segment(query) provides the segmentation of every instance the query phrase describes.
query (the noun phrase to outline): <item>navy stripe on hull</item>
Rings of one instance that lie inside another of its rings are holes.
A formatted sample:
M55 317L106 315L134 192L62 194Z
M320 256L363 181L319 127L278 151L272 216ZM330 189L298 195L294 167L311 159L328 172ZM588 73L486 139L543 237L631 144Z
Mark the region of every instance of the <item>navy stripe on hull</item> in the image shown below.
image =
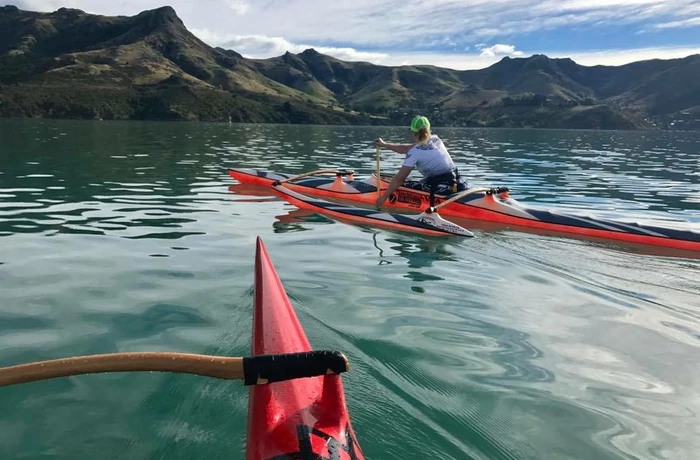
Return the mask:
M548 223L557 224L566 226L618 232L628 234L633 234L648 237L652 237L667 238L695 242L700 242L700 233L696 233L684 230L633 223L621 222L583 216L568 215L524 207L522 209L540 221Z

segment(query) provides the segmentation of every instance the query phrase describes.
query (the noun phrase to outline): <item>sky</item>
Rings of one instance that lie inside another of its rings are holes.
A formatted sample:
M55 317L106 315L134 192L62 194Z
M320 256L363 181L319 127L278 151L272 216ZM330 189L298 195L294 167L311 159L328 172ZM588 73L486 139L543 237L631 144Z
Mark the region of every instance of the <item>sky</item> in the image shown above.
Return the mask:
M463 70L487 67L505 57L524 57L542 53L550 57L568 57L583 65L619 65L645 59L670 59L700 53L700 0L386 0L382 1L366 0L171 0L167 3L150 0L0 0L0 5L13 4L24 10L53 11L61 7L77 8L95 14L132 16L144 10L169 5L174 8L189 30L208 44L234 50L247 57L262 58L282 55L287 51L297 53L309 48L344 60L367 61L383 65L427 64Z

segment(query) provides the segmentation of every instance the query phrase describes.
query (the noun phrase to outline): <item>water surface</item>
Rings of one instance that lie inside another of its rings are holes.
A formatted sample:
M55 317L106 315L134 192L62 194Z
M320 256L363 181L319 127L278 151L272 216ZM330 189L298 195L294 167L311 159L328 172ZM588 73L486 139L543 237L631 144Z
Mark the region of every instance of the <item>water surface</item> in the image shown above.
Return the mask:
M255 236L262 236L314 347L344 350L353 368L344 378L353 424L366 457L377 459L690 459L700 453L700 370L697 359L700 337L700 261L688 254L521 231L490 225L475 228L476 239L433 238L346 225L300 211L259 191L235 188L226 167L255 167L293 173L328 167L353 168L361 177L374 169L372 138L404 141L405 128L386 128L0 120L0 365L81 354L147 350L242 355L249 351ZM0 394L0 458L55 459L93 458L134 459L243 458L248 391L238 383L163 374L112 374L63 379L1 389ZM700 135L696 133L606 132L535 130L452 130L437 130L472 185L508 185L516 199L532 204L625 219L700 226ZM385 151L381 159L384 171L397 170L402 158Z

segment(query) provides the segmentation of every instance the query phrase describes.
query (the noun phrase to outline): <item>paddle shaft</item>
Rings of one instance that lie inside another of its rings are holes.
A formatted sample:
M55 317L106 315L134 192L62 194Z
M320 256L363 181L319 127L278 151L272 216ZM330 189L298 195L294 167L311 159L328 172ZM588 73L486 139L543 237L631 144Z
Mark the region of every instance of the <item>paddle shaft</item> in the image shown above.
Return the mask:
M375 146L376 166L376 171L377 193L377 198L378 200L381 196L381 185L380 164L380 151L379 146Z
M0 387L55 378L86 374L110 372L151 371L184 373L230 380L243 380L246 385L270 383L290 379L345 372L349 369L348 361L342 353L326 351L312 351L312 352L257 356L253 357L225 357L194 354L161 352L121 353L75 357L24 364L0 368Z

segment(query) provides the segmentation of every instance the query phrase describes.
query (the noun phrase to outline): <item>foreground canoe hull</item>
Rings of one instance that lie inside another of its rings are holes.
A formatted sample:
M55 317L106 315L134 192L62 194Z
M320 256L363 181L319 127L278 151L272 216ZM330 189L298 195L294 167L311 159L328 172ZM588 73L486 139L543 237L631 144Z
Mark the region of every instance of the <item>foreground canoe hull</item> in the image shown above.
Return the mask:
M468 219L485 221L583 236L695 251L700 251L700 231L671 228L643 224L622 222L581 215L567 214L525 206L505 193L498 195L488 195L481 193L466 197L440 209L440 214ZM376 186L373 181L343 181L339 178L311 177L283 184L287 188L305 195L341 200L372 205L376 199ZM399 210L424 211L429 205L429 193L400 187L386 203L385 207ZM290 177L290 175L251 169L229 169L229 175L242 183L263 186L270 186L276 181ZM445 196L436 196L436 205L445 200ZM383 181L381 186L384 190L388 184Z
M276 460L311 459L362 460L363 456L355 438L346 406L342 381L340 375L328 375L250 387L249 395L247 449L247 460ZM258 237L256 249L252 355L311 351L311 346L276 273L262 240Z

